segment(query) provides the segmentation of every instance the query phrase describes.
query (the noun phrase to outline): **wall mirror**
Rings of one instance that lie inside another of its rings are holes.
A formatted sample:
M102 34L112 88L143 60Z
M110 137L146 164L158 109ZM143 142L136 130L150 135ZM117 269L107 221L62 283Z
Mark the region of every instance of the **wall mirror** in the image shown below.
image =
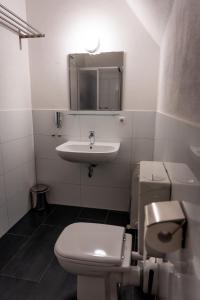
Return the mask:
M122 104L122 91L123 69L124 52L105 52L103 53L93 55L85 53L75 54L69 54L69 76L70 98L70 110L92 110L96 111L115 110L121 110Z

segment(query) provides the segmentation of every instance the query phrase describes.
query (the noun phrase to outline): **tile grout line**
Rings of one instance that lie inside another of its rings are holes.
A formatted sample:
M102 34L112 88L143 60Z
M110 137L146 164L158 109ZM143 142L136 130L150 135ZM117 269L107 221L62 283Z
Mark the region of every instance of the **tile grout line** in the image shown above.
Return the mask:
M84 208L85 207L80 207L80 209L79 213L75 218L76 220L79 219Z
M11 257L10 258L5 265L1 268L0 272L0 276L1 275L3 271L14 258L17 257L18 254L24 246L28 244L32 237L35 233L40 227L42 224L42 223L29 235L19 235L10 233L6 233L6 234L20 237L24 237L25 240L23 244L22 242L22 244L18 249L16 253ZM56 209L52 210L55 211L55 210ZM16 225L15 223L14 227Z
M5 269L14 258L17 257L17 256L19 252L23 247L29 243L32 237L35 233L37 231L43 226L53 227L55 228L57 227L58 229L58 226L54 226L46 224L40 224L36 230L35 229L33 233L32 233L24 244L20 246L18 250L15 255L14 255L10 258L6 264L0 271L0 276L21 280L29 281L30 282L37 283L39 284L41 280L41 277L38 282L37 280L35 281L29 279L21 278L20 278L16 276L8 275L2 272L5 270ZM44 272L45 273L49 266L52 262L55 257L54 255L51 261L47 266L47 267ZM44 274L40 275L43 276L43 275Z
M29 279L21 278L17 277L13 275L9 275L5 274L1 273L3 274L0 274L0 279L1 277L5 278L16 279L14 280L24 281L32 283L36 285L40 284L39 283L38 281L34 281Z
M51 214L52 213L54 212L56 208L54 208L52 212L51 212L45 217L43 222L42 222L35 228L31 234L24 235L22 234L17 234L10 232L9 234L9 230L6 234L7 234L15 236L27 237L25 238L29 239L35 232ZM19 221L23 219L23 217L19 220ZM16 225L18 222L17 223L12 227L16 226ZM31 211L30 209L29 213ZM44 224L47 225L49 224Z
M45 269L43 273L42 273L38 282L38 284L41 283L42 279L46 276L45 275L48 271L55 258L55 255L54 255Z
M0 275L4 273L2 273L3 271L14 258L17 257L17 256L21 249L27 245L30 241L34 234L40 229L41 225L50 226L47 224L41 224L38 226L39 227L35 229L31 235L27 237L26 241L21 245L17 251L8 261L5 265L0 271Z
M105 220L105 224L107 224L109 219L110 211L108 209L107 212L104 222Z
M45 222L49 216L50 216L55 212L56 208L55 206L53 210L52 208L52 211L47 215L39 226L42 224L45 224Z
M8 232L4 235L16 236L17 237L22 237L27 238L31 235L26 234L28 235L19 234L15 233L10 233Z

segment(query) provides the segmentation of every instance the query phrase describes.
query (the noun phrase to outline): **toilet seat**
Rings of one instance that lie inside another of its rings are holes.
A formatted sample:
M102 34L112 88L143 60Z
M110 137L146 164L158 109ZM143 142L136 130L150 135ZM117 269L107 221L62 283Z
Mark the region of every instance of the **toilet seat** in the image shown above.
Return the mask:
M55 245L55 254L63 260L67 260L69 261L87 265L106 266L119 266L122 264L123 256L123 249L125 232L125 228L117 226L107 225L103 224L87 223L75 223L66 227L61 234L58 239Z
M102 224L88 223L75 223L66 227L60 235L55 245L54 251L59 263L67 272L78 275L77 278L77 299L82 300L96 299L97 300L117 300L117 283L122 282L131 271L132 236L125 232L125 228L116 226Z

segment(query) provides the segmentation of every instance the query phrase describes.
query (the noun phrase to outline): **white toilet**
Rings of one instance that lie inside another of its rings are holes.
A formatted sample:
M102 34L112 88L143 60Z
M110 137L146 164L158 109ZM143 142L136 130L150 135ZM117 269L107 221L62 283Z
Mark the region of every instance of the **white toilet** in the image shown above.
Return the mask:
M117 294L117 283L128 284L132 284L136 286L140 286L140 268L137 266L131 266L132 244L132 235L125 233L125 228L117 226L89 223L75 223L66 227L59 237L55 245L55 254L61 266L68 272L74 273L78 275L77 295L77 300L114 300L118 299ZM148 198L145 191L145 200L139 199L144 206L146 201L152 202L152 196L155 202L154 192L150 188L151 192ZM146 188L146 183L142 182L140 189L140 197L142 197L141 188L145 190ZM148 182L157 177L152 175L149 181L145 178L148 183L148 191L150 186ZM149 164L142 169L148 169L149 174ZM156 194L160 192L153 188ZM157 201L159 201L159 195L157 195ZM158 184L162 184L161 179ZM164 181L164 188L166 184ZM143 240L142 234L140 235ZM169 199L163 199L164 201Z
M90 300L94 299L96 300L117 299L117 291L116 286L117 282L121 282L124 272L130 272L130 266L132 246L132 236L125 233L125 228L117 226L99 224L89 223L74 223L65 228L58 239L55 246L55 254L62 267L67 271L73 273L78 274L78 279L77 296L78 300Z

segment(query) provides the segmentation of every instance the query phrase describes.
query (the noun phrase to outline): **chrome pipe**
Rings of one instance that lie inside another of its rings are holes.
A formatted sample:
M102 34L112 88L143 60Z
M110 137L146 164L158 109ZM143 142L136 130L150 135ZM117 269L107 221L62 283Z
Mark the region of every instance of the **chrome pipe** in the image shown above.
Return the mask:
M0 7L7 11L9 13L13 16L15 17L22 22L28 26L33 30L39 34L41 34L39 31L30 24L21 18L13 12L6 7L0 3Z
M2 20L5 26L7 26L6 22L7 23L12 26L16 28L18 31L18 35L19 33L19 31L27 35L28 34L30 34L28 32L14 24L8 20L1 16L0 15L0 20Z
M11 17L3 11L1 10L0 9L0 14L4 15L4 16L20 26L21 27L25 29L29 32L33 34L35 34L35 32L31 29L28 28L13 18Z
M16 30L7 24L3 23L5 22L0 21L0 25L7 28L9 30L16 33L18 36L19 34L19 30Z
M62 113L57 111L56 113L55 111L55 123L57 128L62 128Z
M26 39L27 38L36 38L45 37L45 34L36 34L32 35L26 34L28 35L23 35L19 34L19 37L22 38Z

